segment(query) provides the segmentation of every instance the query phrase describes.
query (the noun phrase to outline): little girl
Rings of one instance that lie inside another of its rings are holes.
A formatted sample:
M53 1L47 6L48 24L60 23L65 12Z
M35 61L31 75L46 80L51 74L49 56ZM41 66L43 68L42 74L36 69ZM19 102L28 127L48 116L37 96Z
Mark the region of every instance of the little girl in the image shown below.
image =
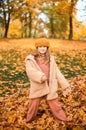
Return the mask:
M71 91L70 86L68 82L62 74L57 66L53 55L50 55L49 50L49 43L48 39L44 38L40 38L36 40L35 45L36 49L36 53L32 55L31 54L26 57L26 68L27 76L29 77L30 81L30 90L29 99L30 97L29 109L27 113L27 118L26 122L30 122L34 119L37 114L40 102L43 96L44 98L44 95L46 99L52 113L55 118L58 122L64 121L66 122L70 121L66 116L66 115L62 108L61 107L59 102L58 101L58 94L57 92L58 88L58 84L60 84L63 90L63 93L65 97L70 91Z

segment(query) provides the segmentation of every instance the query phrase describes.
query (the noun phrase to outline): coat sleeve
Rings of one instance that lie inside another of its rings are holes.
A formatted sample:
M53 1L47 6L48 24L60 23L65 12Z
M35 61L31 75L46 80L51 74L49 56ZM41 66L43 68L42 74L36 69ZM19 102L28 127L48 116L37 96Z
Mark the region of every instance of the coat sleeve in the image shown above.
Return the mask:
M38 70L32 66L31 61L30 60L26 60L26 71L27 75L30 79L31 80L37 82L42 83L41 78L42 80L42 76L46 75L45 74L39 70Z
M62 88L63 90L70 86L70 84L69 83L61 72L59 68L58 69L56 62L55 64L56 73L56 77L58 81L58 82Z

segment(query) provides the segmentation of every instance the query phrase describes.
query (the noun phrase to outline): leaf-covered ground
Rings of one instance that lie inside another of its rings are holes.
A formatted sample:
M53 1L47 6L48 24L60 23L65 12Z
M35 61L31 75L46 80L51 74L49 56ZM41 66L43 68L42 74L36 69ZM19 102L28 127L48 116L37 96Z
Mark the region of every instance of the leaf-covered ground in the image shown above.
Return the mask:
M72 91L71 95L66 98L63 97L61 88L60 87L58 91L59 95L59 100L61 103L63 108L66 112L68 117L74 120L73 121L73 122L65 124L66 123L58 124L53 117L47 104L45 99L42 100L39 109L36 119L31 123L26 123L26 115L28 107L29 101L28 94L29 96L29 80L26 75L25 68L25 58L32 50L27 48L27 46L22 48L20 48L12 44L13 45L7 48L5 47L0 48L0 130L86 130L86 49L81 49L73 50L75 49L68 50L68 48L63 50L59 49L51 49L51 51L56 57L56 61L59 67L64 75L68 80L70 82Z

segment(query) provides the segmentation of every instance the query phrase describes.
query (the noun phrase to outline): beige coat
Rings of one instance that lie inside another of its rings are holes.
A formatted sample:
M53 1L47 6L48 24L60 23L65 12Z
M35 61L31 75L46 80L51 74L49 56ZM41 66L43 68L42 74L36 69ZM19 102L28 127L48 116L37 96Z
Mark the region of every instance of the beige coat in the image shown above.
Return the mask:
M28 55L26 58L26 71L28 76L30 80L30 93L29 98L34 98L41 97L45 95L47 95L47 100L49 100L57 98L58 96L57 92L58 88L58 84L60 84L62 88L63 89L64 89L69 86L69 83L68 82L60 71L56 64L54 57L54 56L51 55L50 58L50 75L49 80L49 84L48 86L47 82L43 82L42 84L41 79L44 74L45 75L41 70L37 63L36 62L33 55Z

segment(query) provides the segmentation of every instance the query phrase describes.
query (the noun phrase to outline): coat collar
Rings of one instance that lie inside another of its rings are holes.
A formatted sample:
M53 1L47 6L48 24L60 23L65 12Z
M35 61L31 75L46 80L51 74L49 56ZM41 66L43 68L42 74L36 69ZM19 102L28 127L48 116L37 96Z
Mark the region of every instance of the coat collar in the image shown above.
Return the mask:
M30 60L35 61L34 56L30 54L30 56L29 54L26 58L26 60ZM50 55L50 63L53 59L54 61L54 56L52 55Z

